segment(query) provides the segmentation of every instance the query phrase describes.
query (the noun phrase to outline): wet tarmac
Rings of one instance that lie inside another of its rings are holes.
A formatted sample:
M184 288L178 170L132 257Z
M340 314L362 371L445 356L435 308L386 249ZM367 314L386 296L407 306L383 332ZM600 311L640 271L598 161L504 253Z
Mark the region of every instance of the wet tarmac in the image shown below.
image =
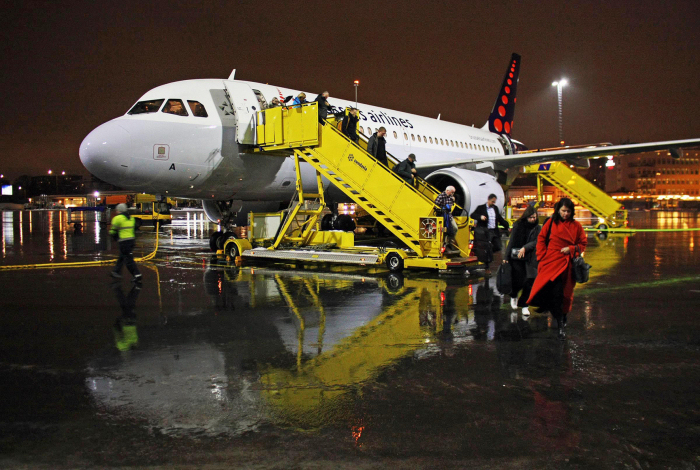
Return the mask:
M114 284L108 277L108 267L0 271L0 468L150 467L239 468L700 468L700 232L648 233L589 238L588 261L592 266L590 283L577 287L566 341L558 340L547 315L523 318L483 275L442 277L431 273L406 272L403 276L346 268L276 265L237 268L213 263L207 248L207 229L202 224L165 229L155 261L141 264L144 280L140 289L126 279ZM115 254L104 225L85 221L81 234L68 225L63 212L2 212L2 265L105 259ZM631 224L640 228L700 227L698 213L647 212L631 214ZM140 232L136 251L150 253L156 238L152 232Z

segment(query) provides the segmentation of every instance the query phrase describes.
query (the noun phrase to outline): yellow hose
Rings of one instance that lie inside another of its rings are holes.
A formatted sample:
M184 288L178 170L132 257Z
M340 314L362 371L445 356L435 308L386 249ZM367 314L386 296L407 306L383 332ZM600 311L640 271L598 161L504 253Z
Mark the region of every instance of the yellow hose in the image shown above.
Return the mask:
M116 260L111 258L110 260L90 261L80 262L58 263L29 264L27 265L16 265L0 266L0 270L42 269L54 268L85 267L107 265L113 264ZM156 229L156 244L154 250L150 253L140 258L135 258L135 261L142 262L152 260L155 256L157 252L159 244L159 233Z

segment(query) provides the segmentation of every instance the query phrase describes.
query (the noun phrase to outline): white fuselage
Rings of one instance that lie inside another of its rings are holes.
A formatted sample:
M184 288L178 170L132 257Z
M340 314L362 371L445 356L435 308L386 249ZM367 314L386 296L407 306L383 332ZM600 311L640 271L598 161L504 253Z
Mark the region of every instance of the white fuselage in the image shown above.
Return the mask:
M164 105L157 111L144 114L125 114L98 127L85 138L80 147L80 158L87 169L99 178L128 190L171 196L213 200L276 201L288 200L294 191L295 172L292 159L249 152L254 143L254 113L275 97L297 96L301 91L259 83L217 79L203 79L170 83L149 91L138 101L179 99L186 103L190 100L202 103L208 117L195 117L189 107L187 117L163 112ZM416 154L419 174L458 163L491 161L512 153L510 141L490 131L360 103L358 107L361 112L359 130L368 137L383 125L387 130L387 151L402 161L410 153ZM337 112L356 103L331 97L328 101ZM305 165L306 180L315 185L313 169ZM307 93L309 102L317 96Z

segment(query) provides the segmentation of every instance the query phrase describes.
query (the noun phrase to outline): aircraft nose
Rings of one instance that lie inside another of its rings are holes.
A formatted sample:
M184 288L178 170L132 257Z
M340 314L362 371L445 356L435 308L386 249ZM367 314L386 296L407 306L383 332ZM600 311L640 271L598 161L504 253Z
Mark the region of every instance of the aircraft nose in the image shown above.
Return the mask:
M131 152L131 138L128 132L115 121L110 121L101 125L88 134L80 145L79 155L82 163L90 173L112 184L119 184L113 180L125 175L130 164Z

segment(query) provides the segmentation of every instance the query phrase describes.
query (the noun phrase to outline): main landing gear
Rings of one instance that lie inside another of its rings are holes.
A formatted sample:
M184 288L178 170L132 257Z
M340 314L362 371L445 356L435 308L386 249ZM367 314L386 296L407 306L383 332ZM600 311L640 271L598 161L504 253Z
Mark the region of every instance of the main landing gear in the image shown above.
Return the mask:
M235 234L231 231L228 230L224 232L222 231L217 231L212 234L209 240L209 244L211 251L216 252L223 249L226 241L231 238L236 238Z

